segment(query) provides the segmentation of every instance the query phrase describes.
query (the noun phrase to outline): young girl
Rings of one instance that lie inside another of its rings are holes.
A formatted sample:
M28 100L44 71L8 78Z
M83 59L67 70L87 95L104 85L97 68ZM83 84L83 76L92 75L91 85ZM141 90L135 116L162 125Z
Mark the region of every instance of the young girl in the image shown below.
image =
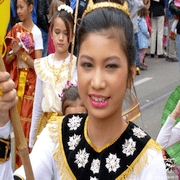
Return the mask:
M57 10L57 9L61 4L65 4L61 1L59 0L52 0L51 4L50 2L49 18L49 23L51 23L53 16ZM51 37L51 26L50 24L50 28L48 36L48 54L54 53L55 51L55 50L52 38Z
M149 34L146 21L145 18L148 14L148 9L145 7L142 8L142 9L138 11L138 40L139 44L140 58L140 65L141 69L147 68L148 65L144 62L145 54L146 54L149 43Z
M35 93L34 106L33 112L32 123L30 133L30 138L29 147L32 148L34 143L36 129L41 127L37 127L38 122L45 125L47 123L47 119L54 113L62 114L61 109L61 102L58 95L62 92L68 80L74 82L77 80L76 75L76 58L74 55L71 60L71 56L68 50L69 46L72 41L73 37L73 29L74 23L72 14L73 12L71 8L64 4L58 7L58 9L54 15L51 24L51 35L55 48L55 53L51 54L44 58L35 61L35 68L37 76L37 81Z
M34 70L34 59L42 57L42 53L43 45L42 41L41 32L37 26L33 23L31 17L31 13L33 9L33 0L17 0L16 9L17 7L17 14L21 22L15 24L12 28L7 34L5 41L8 49L7 54L5 58L6 70L10 73L11 77L15 83L15 86L19 100L18 107L20 118L24 133L28 142L31 123L33 104L34 96L36 81L36 74ZM16 161L17 165L21 165L21 162L19 156L17 156Z
M63 115L73 114L78 113L87 113L87 111L81 100L79 95L77 86L73 86L73 85L63 90L62 99L62 111Z
M60 116L53 116L49 123L39 136L30 156L35 179L40 179L47 180L52 179L56 180L63 179L76 179L80 180L89 179L116 179L151 180L155 178L159 180L166 180L167 178L164 164L161 152L161 147L142 130L133 123L124 121L122 117L122 109L125 93L127 88L131 88L132 83L136 73L135 56L135 48L133 26L127 9L122 4L114 3L117 1L109 2L100 2L95 4L89 0L89 4L80 24L78 34L78 59L77 63L78 73L78 89L81 99L89 114L72 114L64 117ZM10 125L7 114L1 117L0 121L2 124L2 129L8 131ZM3 101L9 108L6 96L11 93L7 89L2 96ZM15 175L24 178L23 167L15 171ZM6 73L0 73L0 84L7 77ZM9 80L4 83L9 86L13 83ZM1 168L10 163L7 161L4 166L0 165L0 173L2 172ZM0 115L4 111L0 108ZM1 137L4 133L0 131ZM0 107L3 106L0 100Z

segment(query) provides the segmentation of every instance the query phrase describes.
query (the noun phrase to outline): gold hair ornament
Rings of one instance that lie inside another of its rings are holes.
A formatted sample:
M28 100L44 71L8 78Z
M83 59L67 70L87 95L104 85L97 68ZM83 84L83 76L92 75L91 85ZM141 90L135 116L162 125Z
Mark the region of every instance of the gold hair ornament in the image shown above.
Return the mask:
M126 1L123 3L123 5L117 3L111 2L102 2L94 3L93 0L89 0L89 2L86 9L83 14L82 17L83 17L87 14L96 9L101 8L111 8L109 7L114 8L121 10L130 17L130 14L128 9L128 5Z
M71 14L72 16L73 12L73 9L69 6L65 4L61 4L63 5L58 6L57 10L59 11L63 10Z

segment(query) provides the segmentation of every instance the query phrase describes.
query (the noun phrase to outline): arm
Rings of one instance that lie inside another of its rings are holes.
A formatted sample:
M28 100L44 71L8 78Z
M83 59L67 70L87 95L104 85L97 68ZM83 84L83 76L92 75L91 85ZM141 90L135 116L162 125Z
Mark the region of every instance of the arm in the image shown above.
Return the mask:
M37 140L30 155L30 159L33 170L34 175L35 179L39 180L41 179L46 180L55 179L54 176L56 170L55 163L53 158L53 154L54 144L50 138L49 135L48 127L46 127L46 129L45 127L40 135L39 135ZM20 168L15 171L14 175L25 178L25 176L23 166L20 167Z
M179 101L174 110L169 116L160 131L157 138L157 142L165 149L169 147L178 142L179 142L180 136L180 123L178 123L178 124L174 126L176 120L180 115L180 101Z
M42 86L43 82L37 77L36 85L35 94L33 107L32 118L31 126L30 130L29 143L29 147L32 148L33 148L35 135L36 129L38 122L39 119L43 111L42 110L41 103L42 105L42 97L43 99L42 92Z
M14 82L10 79L8 78L9 74L6 72L0 72L0 86L3 92L3 93L0 97L0 138L7 139L10 134L11 130L11 124L9 120L10 119L9 114L9 110L16 105L17 101L16 92L13 88L14 88ZM11 159L9 159L9 160L2 163L0 163L0 179L7 179L12 180L12 174L11 163Z

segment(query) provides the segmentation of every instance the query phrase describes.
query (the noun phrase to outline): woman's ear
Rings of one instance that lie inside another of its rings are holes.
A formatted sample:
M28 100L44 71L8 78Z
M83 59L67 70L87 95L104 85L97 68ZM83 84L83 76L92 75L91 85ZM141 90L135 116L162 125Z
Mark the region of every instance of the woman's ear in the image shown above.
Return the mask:
M29 7L29 11L32 12L34 7L34 5L30 4Z
M131 73L131 77L129 77L127 85L127 88L131 89L131 88L133 84L132 84L134 79L136 75L136 66L137 65L133 64L130 69Z

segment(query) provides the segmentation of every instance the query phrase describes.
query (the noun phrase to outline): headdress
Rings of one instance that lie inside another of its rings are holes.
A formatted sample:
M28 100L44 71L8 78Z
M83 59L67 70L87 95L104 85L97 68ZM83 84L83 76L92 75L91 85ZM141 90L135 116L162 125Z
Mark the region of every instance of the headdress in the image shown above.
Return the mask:
M61 4L63 5L58 6L57 10L59 11L63 10L71 14L72 16L73 12L73 9L69 6L65 4Z
M129 9L128 11L128 6L126 0L123 4L123 5L117 3L111 2L107 1L109 2L102 2L94 3L93 0L89 0L87 7L82 16L83 17L87 14L96 9L101 8L108 8L110 7L115 8L121 10L126 14L129 16L130 16Z

